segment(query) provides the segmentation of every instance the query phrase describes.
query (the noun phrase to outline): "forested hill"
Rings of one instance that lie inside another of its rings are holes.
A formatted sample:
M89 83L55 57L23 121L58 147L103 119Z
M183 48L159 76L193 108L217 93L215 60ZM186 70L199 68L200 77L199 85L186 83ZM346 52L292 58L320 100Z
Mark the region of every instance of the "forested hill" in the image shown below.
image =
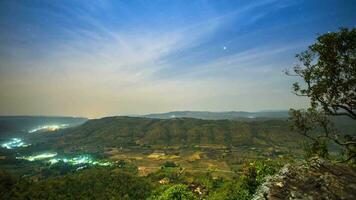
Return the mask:
M200 145L219 145L232 146L253 145L254 147L276 145L290 146L297 145L295 140L300 137L290 131L286 120L275 120L246 122L227 120L205 120L189 118L165 119L135 118L137 117L109 117L100 119L90 120L80 126L62 131L58 133L58 139L56 136L56 145L65 146L79 146L85 148L113 147L130 146L155 145L177 145L181 146Z
M225 147L232 146L248 146L256 148L263 147L284 147L290 149L299 148L303 138L298 134L292 132L286 119L281 120L273 119L261 121L212 120L206 120L190 118L156 119L151 118L129 117L109 117L90 120L79 126L58 131L50 135L52 142L48 141L57 148L80 148L86 150L90 149L96 151L100 151L104 148L117 147L134 147L155 145L164 146L176 146L185 147L210 145L225 146ZM346 133L350 133L356 128L356 124L348 123L342 123L342 129Z

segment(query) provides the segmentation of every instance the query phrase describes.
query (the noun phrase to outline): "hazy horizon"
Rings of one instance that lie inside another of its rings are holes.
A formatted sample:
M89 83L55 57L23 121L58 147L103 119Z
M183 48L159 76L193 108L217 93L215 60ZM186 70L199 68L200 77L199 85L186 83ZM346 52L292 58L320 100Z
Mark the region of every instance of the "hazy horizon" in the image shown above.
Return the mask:
M296 64L295 54L305 50L319 34L337 30L341 27L352 27L356 25L355 4L351 1L297 1L293 0L281 1L274 0L242 1L109 1L0 1L0 8L0 81L0 115L81 116L91 118L120 115L130 115L167 112L179 110L200 111L237 111L284 110L307 107L307 100L291 93L291 85L296 79L285 75L282 71Z
M28 115L20 114L0 115L0 117L22 117L20 116L27 117L68 117L81 118L96 119L105 117L124 116L134 117L137 116L143 116L153 114L163 114L175 112L202 112L219 113L238 112L256 113L263 112L288 112L288 110L287 109L281 110L260 110L254 111L234 110L219 111L199 110L175 110L163 112L151 112L147 113L129 114L122 114L110 115L95 117L91 117L76 115L56 115L34 114Z

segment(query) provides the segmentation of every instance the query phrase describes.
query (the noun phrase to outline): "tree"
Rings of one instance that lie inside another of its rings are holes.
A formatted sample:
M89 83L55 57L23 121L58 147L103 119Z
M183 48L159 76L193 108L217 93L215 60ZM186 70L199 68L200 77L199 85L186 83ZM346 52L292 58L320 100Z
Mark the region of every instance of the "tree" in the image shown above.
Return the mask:
M15 185L17 181L17 180L13 175L3 170L0 170L0 198L5 199L4 195L9 191L10 191L14 184Z
M155 194L148 199L168 200L197 200L198 198L190 191L186 185L181 184L177 184L169 187L164 187L165 190L160 192L160 194Z
M316 155L327 159L329 155L328 151L327 144L328 139L334 139L330 135L336 136L336 130L332 124L329 118L321 111L319 111L313 108L310 108L306 110L296 110L292 109L290 110L292 125L292 129L296 131L300 134L306 137L312 141L311 145L307 142L303 143L303 149L305 153L305 158L309 158ZM323 130L323 134L319 135L313 134L311 132L316 129Z
M291 109L291 117L294 129L304 136L312 140L315 147L322 147L321 140L332 141L341 146L348 153L346 161L354 160L356 156L355 148L356 142L355 138L351 136L345 136L343 140L339 138L339 134L331 122L329 116L346 116L356 121L356 29L341 28L339 32L329 32L318 37L316 42L305 51L296 55L299 62L293 69L294 74L288 73L287 75L300 77L304 82L301 84L297 82L293 84L293 92L298 96L304 96L310 98L311 107L306 110L295 110ZM323 129L323 134L316 136L310 133L317 128Z
M150 194L153 187L147 180L142 177L139 177L133 174L115 170L110 170L106 168L94 168L90 169L86 169L76 173L72 173L62 176L51 177L37 182L33 182L26 179L22 179L11 187L10 183L6 183L6 187L5 194L3 199L146 199ZM0 179L0 181L8 179Z

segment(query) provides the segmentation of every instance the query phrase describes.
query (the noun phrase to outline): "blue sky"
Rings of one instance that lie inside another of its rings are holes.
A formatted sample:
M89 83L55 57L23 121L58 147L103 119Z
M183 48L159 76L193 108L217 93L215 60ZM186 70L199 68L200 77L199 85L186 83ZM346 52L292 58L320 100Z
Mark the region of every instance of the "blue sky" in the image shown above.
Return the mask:
M258 0L254 1L200 0L195 1L171 0L112 1L98 0L67 1L63 0L31 1L2 0L0 4L0 96L0 114L57 115L69 115L93 117L112 115L137 114L178 110L198 110L221 111L239 110L252 111L278 109L299 108L307 106L307 101L291 94L291 83L296 80L284 75L282 70L292 67L296 61L294 55L303 50L314 41L318 34L336 30L340 27L356 27L356 3L352 1L332 0L315 1L289 0Z

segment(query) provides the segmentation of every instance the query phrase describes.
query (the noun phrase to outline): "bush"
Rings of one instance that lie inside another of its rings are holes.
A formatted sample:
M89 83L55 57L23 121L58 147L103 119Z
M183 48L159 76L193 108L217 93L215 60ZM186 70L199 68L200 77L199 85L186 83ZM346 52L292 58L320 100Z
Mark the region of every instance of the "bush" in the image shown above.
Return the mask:
M192 191L190 191L186 185L180 184L175 184L177 185L167 186L163 186L153 193L149 199L150 200L198 200L198 198L194 195Z
M175 162L171 161L166 161L163 165L163 167L178 167L178 166Z
M209 196L207 199L210 200L247 200L251 199L252 196L250 195L249 191L244 188L240 180L234 180L226 182L222 185L222 186L211 194Z
M210 200L247 200L251 199L257 188L259 186L265 181L266 176L271 175L275 173L281 168L282 164L278 162L274 161L255 161L250 163L246 163L243 168L243 174L237 179L226 182L219 188L211 194L208 198Z
M302 143L303 150L304 152L304 157L307 159L316 156L327 159L329 157L328 148L327 142L323 140L316 140L311 143L305 142Z
M2 170L0 170L0 200L6 193L6 192L10 190L13 185L17 182L17 180L13 175Z
M243 174L241 177L242 185L252 196L256 190L258 186L262 184L265 180L266 176L271 175L272 175L278 171L281 166L281 164L277 162L273 161L255 161L244 165Z

